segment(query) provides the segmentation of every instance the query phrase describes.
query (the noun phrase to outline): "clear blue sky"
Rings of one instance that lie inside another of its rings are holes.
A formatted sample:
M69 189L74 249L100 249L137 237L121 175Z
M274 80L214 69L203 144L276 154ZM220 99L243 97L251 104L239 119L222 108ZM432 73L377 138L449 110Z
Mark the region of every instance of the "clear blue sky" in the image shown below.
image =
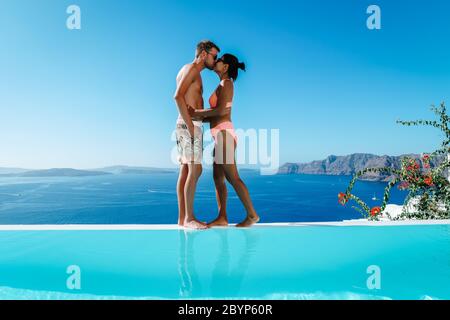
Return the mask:
M233 117L236 128L280 128L280 162L295 161L304 162L324 158L330 154L343 155L356 152L397 155L434 149L439 141L438 133L433 129L403 127L394 123L398 119L430 118L429 106L445 100L450 104L450 1L363 0L321 1L244 1L240 0L206 1L43 0L39 1L10 0L0 3L0 165L30 168L65 167L88 168L119 164L171 167L170 152L174 143L170 138L178 112L172 98L178 69L193 59L195 46L199 40L208 38L218 43L224 52L235 53L249 68L237 81ZM382 9L382 30L372 32L366 28L366 7L377 3ZM71 4L80 5L82 13L82 30L72 32L66 28L66 7ZM217 82L215 74L204 71L205 96L209 96Z

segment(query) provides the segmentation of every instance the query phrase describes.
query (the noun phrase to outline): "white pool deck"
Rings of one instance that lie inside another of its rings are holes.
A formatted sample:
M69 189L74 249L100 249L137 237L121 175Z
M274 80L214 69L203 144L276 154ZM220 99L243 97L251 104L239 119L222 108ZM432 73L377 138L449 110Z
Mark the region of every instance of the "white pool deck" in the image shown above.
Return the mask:
M0 231L46 231L71 230L75 231L92 230L178 230L186 229L175 224L109 224L107 225L103 224L63 224L59 225L0 225ZM341 227L358 226L369 226L373 227L386 226L399 226L422 225L450 225L450 220L416 220L394 221L370 221L363 219L357 220L349 220L334 222L303 222L281 223L258 223L251 228L276 227L294 227L329 226ZM229 227L234 227L234 224L230 224ZM214 227L217 228L227 228L225 227Z

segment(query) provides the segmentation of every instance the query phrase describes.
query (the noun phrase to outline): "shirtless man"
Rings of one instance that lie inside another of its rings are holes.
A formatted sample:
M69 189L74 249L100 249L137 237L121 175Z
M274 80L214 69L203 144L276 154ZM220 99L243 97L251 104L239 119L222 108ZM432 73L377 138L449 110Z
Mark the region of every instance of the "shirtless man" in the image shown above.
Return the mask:
M202 121L193 121L188 110L188 106L192 106L199 109L203 109L204 104L202 95L203 91L202 79L200 73L206 68L213 70L220 49L215 44L210 41L202 41L197 46L195 58L193 62L182 67L177 76L177 88L174 96L179 112L176 128L176 136L179 160L180 162L180 171L177 186L177 190L179 213L178 224L187 228L198 229L206 229L207 225L197 220L193 212L193 205L196 187L197 183L202 171L203 133L203 126Z

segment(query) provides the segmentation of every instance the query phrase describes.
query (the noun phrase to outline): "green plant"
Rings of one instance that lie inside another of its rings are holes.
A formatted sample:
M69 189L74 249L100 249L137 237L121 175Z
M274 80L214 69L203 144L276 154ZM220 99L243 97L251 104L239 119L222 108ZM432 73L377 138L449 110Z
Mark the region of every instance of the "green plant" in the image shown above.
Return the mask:
M356 173L353 177L345 193L339 193L338 198L340 203L344 205L351 200L355 201L360 207L352 206L365 217L372 220L378 220L385 209L389 200L391 190L394 185L398 184L399 189L408 191L403 207L402 214L395 219L443 219L450 218L450 184L447 178L443 177L443 172L450 167L450 157L447 157L450 151L450 141L449 118L446 108L445 103L441 103L439 107L432 106L432 111L438 116L438 120L397 121L397 123L407 126L415 126L424 125L434 127L442 131L444 138L439 149L436 150L430 154L424 154L419 160L411 157L403 157L400 170L389 167L375 168L367 168ZM382 205L371 208L361 199L352 193L353 188L357 180L362 176L369 172L378 173L385 173L392 177L385 188ZM439 156L444 156L444 159L439 164L432 166L431 161ZM411 209L410 200L416 199L416 202Z

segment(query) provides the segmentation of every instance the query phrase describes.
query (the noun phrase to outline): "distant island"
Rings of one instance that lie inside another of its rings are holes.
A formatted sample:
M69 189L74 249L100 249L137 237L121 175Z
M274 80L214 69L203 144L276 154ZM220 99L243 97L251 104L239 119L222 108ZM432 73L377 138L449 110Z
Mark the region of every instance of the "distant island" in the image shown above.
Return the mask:
M79 177L92 176L107 175L111 173L97 171L79 170L74 169L70 168L53 168L55 169L39 170L31 170L23 172L0 174L0 177ZM5 171L7 170L2 170Z
M408 156L419 160L420 155L416 154L408 154L397 156L390 156L386 155L380 156L372 154L358 153L349 155L343 156L330 155L326 159L314 161L307 163L286 163L279 168L278 174L309 174L332 175L353 175L357 172L366 168L389 167L396 169L401 169L401 157ZM379 173L369 173L361 177L361 180L372 181L388 181L392 178L390 175ZM432 168L443 161L443 156L434 158L431 164ZM446 177L449 173L445 173Z
M318 160L307 163L286 163L279 168L277 174L298 174L321 175L352 175L359 171L369 167L391 167L399 170L401 166L401 157L408 156L419 159L421 155L415 154L409 154L397 156L390 156L386 155L380 156L372 154L359 153L343 156L330 155L325 160ZM168 174L178 172L178 169L167 168L139 167L120 165L94 169L80 170L69 168L57 168L42 170L32 170L17 168L0 168L0 177L79 177L109 175L143 174ZM361 177L361 180L372 181L386 181L390 180L391 176L385 174L375 173L370 173ZM443 161L444 157L440 156L431 161L431 166L434 167ZM240 171L258 172L255 169L243 168ZM444 171L444 175L448 178L448 173ZM204 169L209 170L209 168Z
M175 169L154 168L152 167L136 167L121 165L117 165L119 166L113 166L96 169L92 170L106 172L113 174L142 174L163 173L173 173L177 170Z
M147 167L114 166L99 169L81 170L70 168L56 168L40 170L31 170L16 168L0 168L0 177L79 177L96 176L118 174L144 174L167 173L172 173L176 170L168 169L163 169Z
M25 172L30 170L19 168L4 168L0 167L0 176L6 174L16 174Z

